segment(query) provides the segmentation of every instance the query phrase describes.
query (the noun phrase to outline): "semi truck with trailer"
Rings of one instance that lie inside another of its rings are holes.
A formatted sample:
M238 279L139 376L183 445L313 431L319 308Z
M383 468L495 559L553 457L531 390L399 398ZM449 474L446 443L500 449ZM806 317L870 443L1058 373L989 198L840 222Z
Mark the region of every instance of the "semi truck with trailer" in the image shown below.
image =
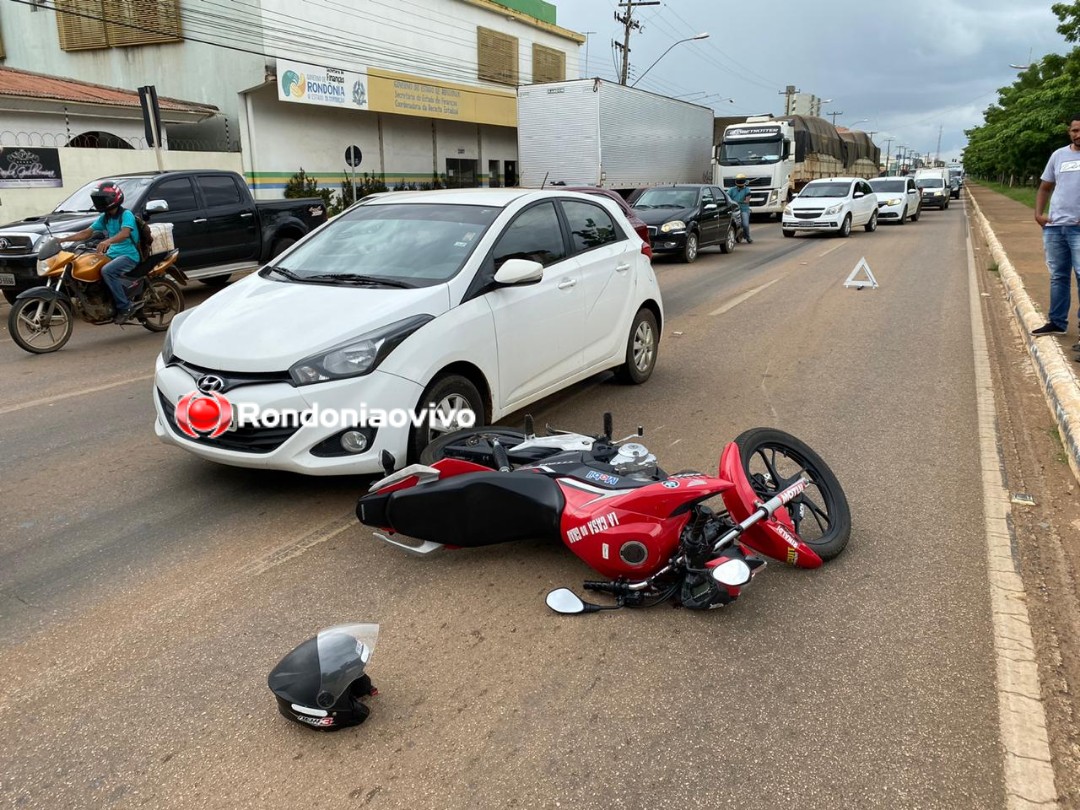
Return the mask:
M536 189L545 185L596 186L628 193L631 189L658 185L711 182L714 129L712 109L596 78L519 86L517 102L517 133L519 185Z
M880 150L866 132L839 130L823 118L796 115L779 117L766 115L749 117L744 122L728 124L717 149L713 182L726 188L732 187L739 173L746 176L751 189L749 201L752 213L765 213L779 217L788 201L812 180L829 177L850 176L869 178L879 175Z

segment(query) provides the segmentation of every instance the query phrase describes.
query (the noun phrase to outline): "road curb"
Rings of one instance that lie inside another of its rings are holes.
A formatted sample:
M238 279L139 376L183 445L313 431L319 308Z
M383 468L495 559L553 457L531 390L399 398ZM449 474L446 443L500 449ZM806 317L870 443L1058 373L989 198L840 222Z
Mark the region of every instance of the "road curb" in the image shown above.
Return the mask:
M1080 482L1080 384L1059 343L1051 338L1036 339L1029 332L1045 322L1045 317L1038 312L1027 293L1022 280L970 191L967 196L995 261L1007 296L1017 320L1030 357L1042 384L1047 403L1058 427L1064 446L1069 465L1076 479Z

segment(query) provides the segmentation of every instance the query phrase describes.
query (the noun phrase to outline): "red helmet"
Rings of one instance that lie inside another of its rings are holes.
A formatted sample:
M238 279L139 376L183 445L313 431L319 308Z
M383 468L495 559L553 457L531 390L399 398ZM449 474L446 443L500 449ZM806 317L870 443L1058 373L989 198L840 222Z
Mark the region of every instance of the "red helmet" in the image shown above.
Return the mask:
M124 200L124 194L122 189L114 182L110 180L105 180L98 184L95 190L91 193L91 197L95 210L101 212L105 212L109 209L123 204Z

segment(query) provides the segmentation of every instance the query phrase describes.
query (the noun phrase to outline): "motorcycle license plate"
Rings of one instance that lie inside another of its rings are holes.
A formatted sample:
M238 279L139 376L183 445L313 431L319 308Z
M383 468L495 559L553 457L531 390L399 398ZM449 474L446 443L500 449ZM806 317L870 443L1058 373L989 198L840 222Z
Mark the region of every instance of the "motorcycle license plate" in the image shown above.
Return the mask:
M14 274L6 273L0 273L0 286L15 286L15 278Z

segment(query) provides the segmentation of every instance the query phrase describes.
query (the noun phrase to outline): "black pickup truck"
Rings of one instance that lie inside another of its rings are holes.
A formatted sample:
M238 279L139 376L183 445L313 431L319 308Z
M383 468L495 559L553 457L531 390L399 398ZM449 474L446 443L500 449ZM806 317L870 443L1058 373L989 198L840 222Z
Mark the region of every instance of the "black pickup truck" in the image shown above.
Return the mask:
M213 170L189 170L130 174L110 177L124 189L125 207L152 223L173 223L173 239L179 251L179 265L186 276L210 285L225 284L232 273L264 263L324 222L328 217L321 197L256 202L239 173ZM19 292L41 284L36 272L38 242L48 231L55 235L79 231L90 225L99 214L93 209L90 195L100 180L85 185L59 204L53 212L0 226L0 290L10 303Z

